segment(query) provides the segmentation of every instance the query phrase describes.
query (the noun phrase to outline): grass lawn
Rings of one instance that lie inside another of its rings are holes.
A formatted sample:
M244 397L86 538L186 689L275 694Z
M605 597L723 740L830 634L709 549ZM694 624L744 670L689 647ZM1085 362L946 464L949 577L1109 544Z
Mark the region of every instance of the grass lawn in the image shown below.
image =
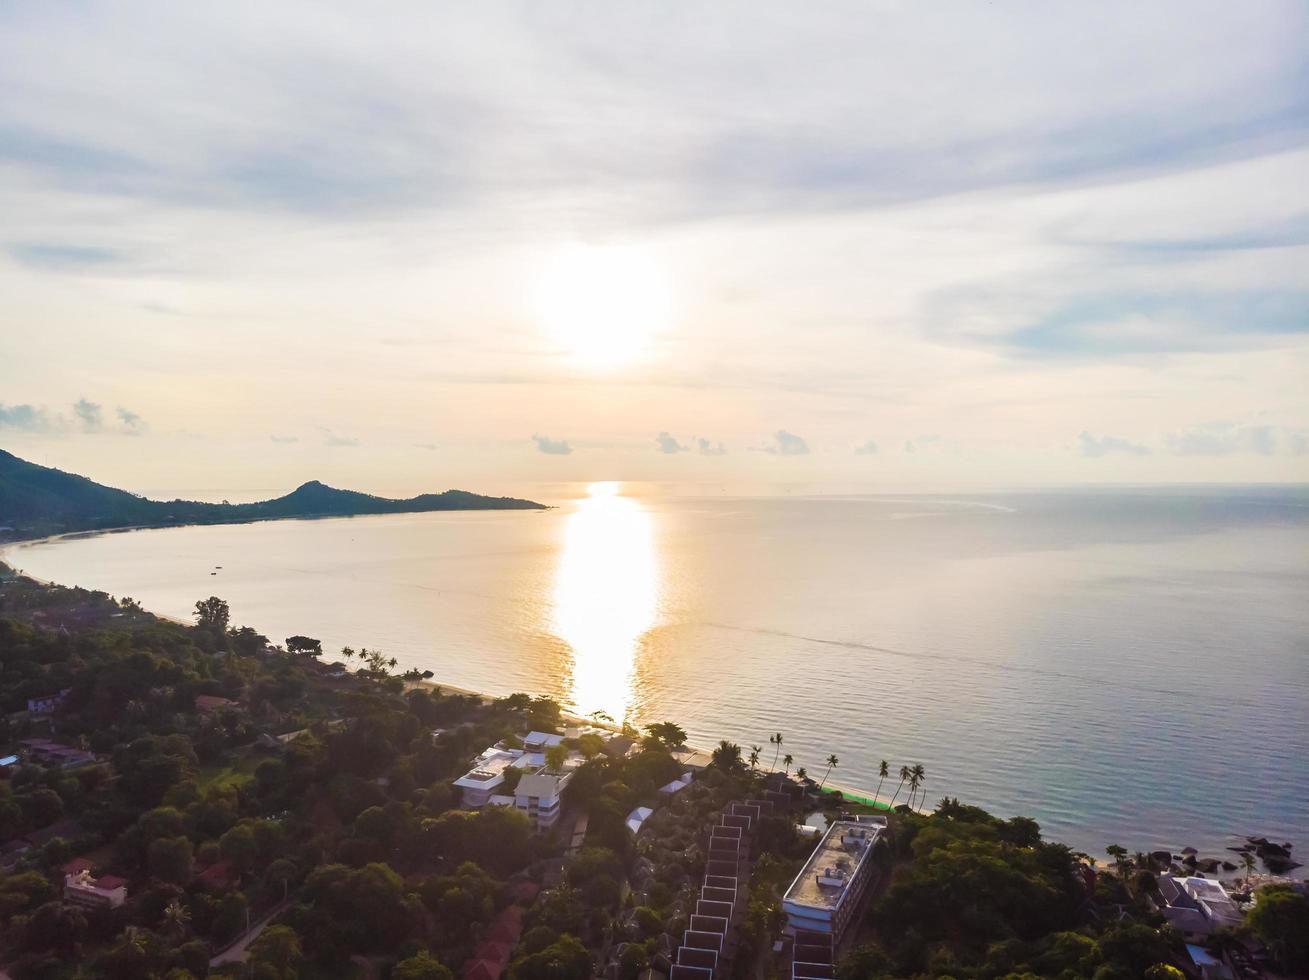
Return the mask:
M253 779L253 772L258 760L246 754L232 766L219 767L215 766L202 768L197 775L198 789L202 795L212 788L239 787Z

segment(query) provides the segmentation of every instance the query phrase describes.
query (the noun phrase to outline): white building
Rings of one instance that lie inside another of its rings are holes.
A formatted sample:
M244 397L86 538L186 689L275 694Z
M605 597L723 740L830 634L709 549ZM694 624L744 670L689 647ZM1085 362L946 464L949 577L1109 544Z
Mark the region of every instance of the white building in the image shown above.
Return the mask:
M83 870L75 874L70 873L65 876L64 897L69 902L89 908L117 908L124 904L127 892L125 880L114 876L106 875L94 879L88 870Z
M461 805L467 808L476 809L486 805L504 783L506 770L522 755L521 750L504 750L492 748L485 751L475 759L472 767L465 775L454 781L453 785L461 789Z
M572 769L562 773L549 773L543 772L526 774L520 779L515 792L515 807L527 815L534 829L547 830L559 820L562 792L572 777Z
M788 918L788 930L794 933L803 930L831 936L837 944L874 876L871 858L874 848L885 829L885 824L864 823L857 820L841 819L831 825L784 896L783 906Z

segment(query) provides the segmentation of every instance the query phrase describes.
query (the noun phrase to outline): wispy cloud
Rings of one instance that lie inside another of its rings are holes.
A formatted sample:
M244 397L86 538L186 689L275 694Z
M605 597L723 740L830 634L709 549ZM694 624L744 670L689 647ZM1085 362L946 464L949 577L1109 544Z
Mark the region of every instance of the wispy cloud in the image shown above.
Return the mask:
M655 438L657 452L667 454L675 454L687 451L688 447L679 443L678 440L666 431L661 431Z
M27 404L6 405L0 402L0 427L23 432L49 432L53 426L51 419L44 409Z
M269 437L272 443L285 445L294 444L300 441L298 436L292 435L278 435L274 434Z
M73 405L73 412L80 424L83 432L99 432L103 427L103 418L101 405L82 398Z
M1183 456L1217 456L1247 453L1268 456L1276 453L1278 445L1278 431L1274 426L1263 424L1244 425L1223 421L1217 421L1191 427L1181 431L1167 434L1165 443L1170 453Z
M8 246L7 251L12 258L21 264L32 268L62 271L77 271L104 266L119 260L118 254L111 250L99 247L44 243L16 243Z
M355 447L359 445L358 438L341 435L330 431L325 436L324 441L324 445L331 447Z
M855 448L854 451L855 455L873 455L879 452L878 444L873 439L869 439Z
M1097 437L1083 430L1078 436L1078 447L1081 455L1091 458L1098 458L1113 454L1121 454L1137 456L1149 455L1152 451L1144 445L1132 442L1124 438L1108 435Z
M550 455L571 455L574 448L565 440L554 439L541 435L532 435L533 439L539 452Z
M722 441L714 441L704 437L696 437L695 441L699 454L705 456L723 456L727 454L727 449Z
M121 430L125 434L134 436L143 434L147 428L145 421L140 414L127 409L119 405L116 409L116 414L120 422Z
M784 429L779 429L774 434L771 442L761 447L761 451L775 455L790 456L809 455L810 447L805 439Z

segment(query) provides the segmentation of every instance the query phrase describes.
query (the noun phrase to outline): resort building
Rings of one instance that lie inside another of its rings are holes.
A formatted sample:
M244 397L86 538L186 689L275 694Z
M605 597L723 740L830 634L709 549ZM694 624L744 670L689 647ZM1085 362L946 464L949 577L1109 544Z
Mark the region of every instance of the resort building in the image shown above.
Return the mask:
M480 808L491 801L491 797L497 794L505 779L505 772L522 754L521 750L504 750L492 748L486 750L474 760L473 766L465 775L454 781L453 785L461 789L461 805L467 808Z
M56 693L29 698L27 702L27 710L33 714L48 714L53 712L62 702L69 692L69 689L64 689Z
M1178 931L1187 936L1206 936L1221 927L1233 927L1240 924L1243 916L1219 881L1192 876L1178 877L1165 873L1158 877L1157 882L1162 914Z
M126 900L126 880L115 876L105 875L94 879L86 868L78 872L65 874L64 897L68 902L92 909L117 908L123 905Z
M852 819L840 819L831 825L784 896L783 906L788 918L788 930L794 933L807 932L830 935L834 944L838 944L859 903L874 877L871 855L885 829L885 823L867 823Z
M572 769L561 774L543 772L526 774L520 780L515 790L514 803L515 807L526 814L535 830L546 830L554 826L560 815L562 792L572 777Z
M52 768L70 769L96 762L97 758L92 752L61 744L45 738L25 739L20 743L27 753L32 762Z

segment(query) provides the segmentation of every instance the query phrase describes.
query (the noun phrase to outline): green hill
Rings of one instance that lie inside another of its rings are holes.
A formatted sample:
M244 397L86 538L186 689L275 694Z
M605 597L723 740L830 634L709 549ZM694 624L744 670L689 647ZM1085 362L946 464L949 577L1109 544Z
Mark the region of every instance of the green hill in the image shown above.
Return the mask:
M22 538L74 531L109 529L143 525L153 526L230 523L272 519L462 510L544 509L544 505L532 501L506 497L489 497L461 490L424 494L408 499L393 499L333 488L314 480L279 498L248 504L219 504L184 500L156 501L97 483L87 478L31 463L0 449L0 529L0 538Z

